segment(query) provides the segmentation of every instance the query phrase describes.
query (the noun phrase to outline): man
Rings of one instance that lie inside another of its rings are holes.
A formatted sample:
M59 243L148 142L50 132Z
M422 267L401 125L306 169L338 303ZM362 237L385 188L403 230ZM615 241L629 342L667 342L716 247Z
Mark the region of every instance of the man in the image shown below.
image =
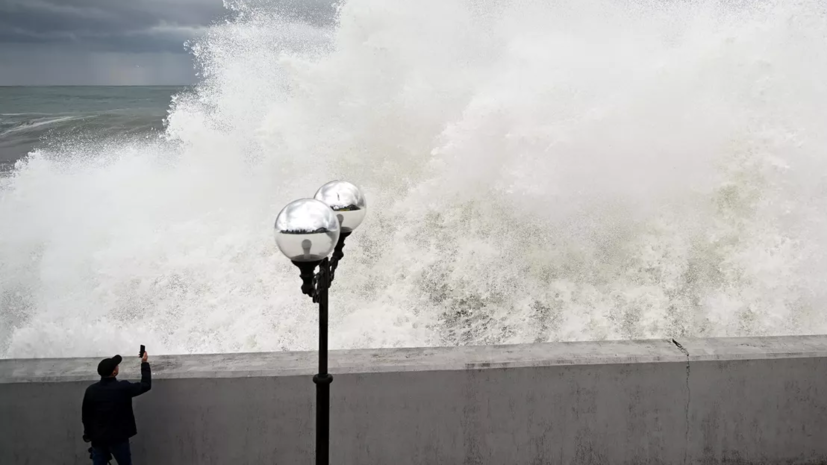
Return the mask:
M141 383L131 383L127 381L119 381L115 378L119 373L119 365L123 359L120 355L102 360L99 364L97 370L102 379L87 388L82 405L82 421L84 428L83 440L92 443L91 454L94 465L106 465L113 455L119 465L131 465L131 455L129 439L137 434L137 430L132 407L132 398L151 390L151 374L148 359L148 354L144 352L141 365Z

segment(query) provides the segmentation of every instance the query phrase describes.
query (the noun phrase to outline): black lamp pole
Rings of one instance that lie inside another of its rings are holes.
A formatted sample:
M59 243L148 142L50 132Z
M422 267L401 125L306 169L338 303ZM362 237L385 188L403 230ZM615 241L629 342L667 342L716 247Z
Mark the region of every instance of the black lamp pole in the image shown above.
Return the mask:
M328 291L332 283L338 263L344 256L343 251L345 239L349 236L351 232L341 232L339 239L331 259L325 258L321 261L307 262L292 261L300 270L300 275L302 279L302 292L312 298L314 303L319 303L319 373L313 377L313 381L316 385L317 399L316 419L317 423L316 438L316 465L329 465L330 388L333 378L328 372ZM314 273L317 266L319 267L318 273Z

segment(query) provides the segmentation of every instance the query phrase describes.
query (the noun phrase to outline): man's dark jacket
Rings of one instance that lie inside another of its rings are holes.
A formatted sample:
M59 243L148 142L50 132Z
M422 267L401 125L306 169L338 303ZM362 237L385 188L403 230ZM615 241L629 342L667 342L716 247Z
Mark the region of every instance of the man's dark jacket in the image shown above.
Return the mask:
M84 436L91 440L93 446L116 444L127 440L137 434L137 430L132 407L132 398L151 390L151 375L149 363L141 363L141 383L133 383L126 381L119 381L115 378L102 378L101 381L88 387L85 393L82 406L82 422L84 426Z

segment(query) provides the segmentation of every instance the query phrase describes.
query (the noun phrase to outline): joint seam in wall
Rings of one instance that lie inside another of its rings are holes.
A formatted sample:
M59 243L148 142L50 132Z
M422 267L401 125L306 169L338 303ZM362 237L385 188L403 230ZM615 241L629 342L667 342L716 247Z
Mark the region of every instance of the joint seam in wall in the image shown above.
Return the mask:
M688 441L689 437L689 413L691 398L691 393L689 381L690 373L689 352L676 340L672 338L672 343L687 357L686 368L686 385L687 397L685 405L685 421L684 454L683 463L687 465L689 445Z

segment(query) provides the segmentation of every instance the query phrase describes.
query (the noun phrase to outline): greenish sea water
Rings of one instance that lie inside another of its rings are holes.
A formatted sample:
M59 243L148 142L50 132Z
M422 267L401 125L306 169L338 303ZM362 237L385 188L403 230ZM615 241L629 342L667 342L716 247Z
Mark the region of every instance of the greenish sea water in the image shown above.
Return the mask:
M161 130L173 95L181 91L184 87L164 86L142 87L0 87L0 171L10 171L15 162L37 148L53 146L71 138L84 137L100 140L109 137L139 137L152 134Z

